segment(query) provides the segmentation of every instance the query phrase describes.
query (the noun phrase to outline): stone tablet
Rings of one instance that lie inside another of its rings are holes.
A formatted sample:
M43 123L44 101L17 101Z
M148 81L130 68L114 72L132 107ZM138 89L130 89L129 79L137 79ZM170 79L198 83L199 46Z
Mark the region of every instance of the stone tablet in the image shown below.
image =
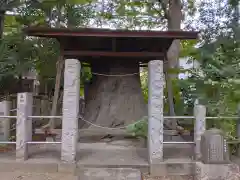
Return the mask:
M224 164L229 162L227 146L226 147L226 142L224 138L224 135L222 131L218 129L209 129L211 130L207 130L202 136L201 141L201 153L202 157L201 158L204 164Z

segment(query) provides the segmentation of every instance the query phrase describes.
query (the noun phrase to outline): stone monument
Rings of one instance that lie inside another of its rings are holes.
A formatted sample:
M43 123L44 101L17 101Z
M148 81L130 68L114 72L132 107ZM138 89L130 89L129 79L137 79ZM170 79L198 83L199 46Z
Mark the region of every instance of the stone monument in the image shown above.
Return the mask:
M201 158L204 164L225 164L229 163L229 158L228 149L224 135L222 131L218 129L214 128L209 130L208 130L202 135L201 142L201 153L202 157Z

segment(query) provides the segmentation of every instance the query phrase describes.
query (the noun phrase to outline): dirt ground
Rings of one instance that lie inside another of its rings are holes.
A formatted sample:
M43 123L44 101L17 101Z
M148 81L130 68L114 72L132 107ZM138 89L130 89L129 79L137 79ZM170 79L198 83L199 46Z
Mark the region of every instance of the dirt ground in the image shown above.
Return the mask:
M1 172L0 175L0 179L3 180L78 180L78 178L74 176L70 175L63 174L59 173L32 173L14 172Z
M15 172L0 172L0 179L3 180L79 180L76 176L60 173L33 173ZM179 177L150 177L146 175L143 175L143 180L193 180L193 177L186 177L188 176L181 177L177 176Z

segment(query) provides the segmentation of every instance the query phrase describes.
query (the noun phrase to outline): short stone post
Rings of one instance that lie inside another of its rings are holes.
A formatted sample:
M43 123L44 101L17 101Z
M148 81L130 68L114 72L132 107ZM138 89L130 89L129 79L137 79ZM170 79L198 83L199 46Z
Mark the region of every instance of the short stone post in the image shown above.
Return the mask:
M150 173L153 175L161 175L160 168L159 170L160 165L163 160L163 125L164 121L163 114L163 106L164 86L165 82L163 70L163 61L157 60L153 60L148 63L148 76L149 80L148 89L148 149L149 153Z
M11 119L9 118L0 118L0 141L9 141L10 135L10 129ZM10 116L10 101L3 101L1 102L0 103L0 116Z
M197 103L195 103L194 108L195 123L194 126L194 132L195 150L195 156L196 160L199 160L201 157L201 145L200 147L201 141L201 137L204 132L205 132L206 128L206 107Z
M76 159L77 148L78 136L78 121L79 109L80 87L80 68L81 70L80 62L76 59L65 59L64 84L63 106L62 132L62 136L61 155L61 160L66 163L75 163Z
M28 149L27 142L32 141L32 119L27 116L32 116L33 97L32 93L26 93L18 93L17 100L17 113L16 132L16 158L20 160L26 160L28 157Z

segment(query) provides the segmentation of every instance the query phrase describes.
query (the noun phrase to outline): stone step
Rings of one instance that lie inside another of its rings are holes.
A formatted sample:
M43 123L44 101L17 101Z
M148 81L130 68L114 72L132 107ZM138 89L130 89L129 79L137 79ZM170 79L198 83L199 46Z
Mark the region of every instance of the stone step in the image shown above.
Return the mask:
M147 175L147 176L142 177L145 179L143 180L196 180L194 178L196 177L192 176L172 176L158 177L152 177Z
M79 165L77 166L77 170L75 171L80 171L80 173L82 169L87 169L85 168L93 169L91 168L96 169L94 168L99 169L104 169L108 168L113 169L132 169L132 168L140 171L144 173L150 172L149 171L149 165L143 164L134 165L120 164L119 165L107 164L109 165L105 164L106 165L102 164L101 165L99 164L89 164L85 165Z
M166 174L169 175L174 176L178 175L178 176L182 175L180 176L189 175L194 175L195 171L195 163L191 162L168 162L170 163L166 163Z
M81 180L142 180L142 176L140 170L129 168L84 168L77 172L78 179Z
M167 175L173 176L177 176L194 175L195 171L195 162L189 159L183 159L177 158L175 159L169 159L164 161L159 165L155 166L157 167L151 168L155 170L154 175L156 171L159 176L169 176ZM81 163L79 162L77 167L79 171L80 170L86 168L100 168L98 169L105 168L132 168L140 170L143 173L149 172L149 168L150 168L148 164L140 164L142 163L136 164L122 164L119 162L118 166L117 164L99 163Z
M195 162L189 159L183 159L177 158L175 159L170 159L163 161L161 164L157 165L151 167L153 168L150 168L150 172L159 176L190 176L195 174Z

